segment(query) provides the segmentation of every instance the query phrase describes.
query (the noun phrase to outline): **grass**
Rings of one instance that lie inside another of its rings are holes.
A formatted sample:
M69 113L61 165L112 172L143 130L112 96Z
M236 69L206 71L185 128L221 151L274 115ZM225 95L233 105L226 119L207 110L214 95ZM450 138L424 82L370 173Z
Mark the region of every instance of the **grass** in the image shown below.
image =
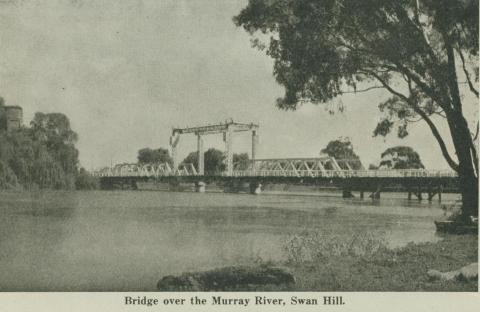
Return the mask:
M449 281L431 280L427 274L427 270L434 269L444 272L456 270L478 260L478 235L445 235L441 241L434 243L410 244L402 248L388 249L383 241L378 239L378 233L351 233L335 234L322 232L308 231L290 236L285 243L285 251L288 257L284 262L265 262L260 258L256 259L251 267L235 267L219 268L209 271L185 273L179 276L167 276L159 282L159 290L193 291L319 291L467 291L471 292L478 291L478 281ZM293 274L296 283L290 283Z
M348 240L328 246L323 243L319 245L312 244L313 240L309 238L302 240L304 249L310 251L306 257L299 256L298 247L292 249L290 241L286 245L292 254L287 264L296 278L296 283L291 290L300 291L478 291L478 281L461 282L453 281L431 281L426 273L430 269L436 269L442 271L449 271L456 270L468 264L478 261L478 235L446 235L442 241L434 243L410 244L404 247L392 250L384 248L381 243L375 243L372 238L357 239L357 244L352 244ZM367 247L363 252L361 246ZM355 246L355 251L349 248ZM321 251L319 255L315 250Z

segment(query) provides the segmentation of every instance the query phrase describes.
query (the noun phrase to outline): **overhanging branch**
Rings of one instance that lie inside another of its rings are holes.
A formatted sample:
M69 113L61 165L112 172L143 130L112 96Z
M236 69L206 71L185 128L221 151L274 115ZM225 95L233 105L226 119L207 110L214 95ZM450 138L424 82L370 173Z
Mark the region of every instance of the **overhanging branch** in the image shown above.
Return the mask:
M465 58L464 58L463 54L460 49L456 49L456 50L459 55L462 62L462 67L464 72L471 92L474 93L477 98L479 98L479 91L476 89L475 88L471 80L470 74L467 69L466 66Z
M397 96L403 100L413 108L415 112L421 116L427 123L431 130L440 147L442 154L451 168L458 172L459 166L451 157L446 146L444 141L439 132L437 128L433 122L426 113L413 102L410 98L399 92L395 90L383 79L379 75L374 72L367 72L371 75L377 79L388 91Z

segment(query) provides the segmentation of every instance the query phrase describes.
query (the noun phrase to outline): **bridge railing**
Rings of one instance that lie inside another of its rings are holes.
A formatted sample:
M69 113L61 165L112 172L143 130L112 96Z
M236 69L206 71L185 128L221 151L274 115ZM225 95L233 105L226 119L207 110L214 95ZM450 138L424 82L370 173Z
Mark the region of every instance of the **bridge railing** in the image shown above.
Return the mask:
M291 170L287 171L283 170L255 170L234 171L232 176L239 177L248 177L261 176L266 177L270 176L275 177L315 177L338 178L365 177L377 177L381 178L390 177L406 178L411 177L456 177L457 175L455 172L447 170L434 170L412 169L400 169L396 170L319 170Z

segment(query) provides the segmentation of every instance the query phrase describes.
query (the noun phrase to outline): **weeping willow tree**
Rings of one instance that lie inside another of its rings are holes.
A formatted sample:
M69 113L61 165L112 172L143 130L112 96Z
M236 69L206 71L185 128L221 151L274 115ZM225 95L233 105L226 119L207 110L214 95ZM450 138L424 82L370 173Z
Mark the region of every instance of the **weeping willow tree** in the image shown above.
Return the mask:
M69 120L65 115L57 113L48 114L36 113L30 126L8 131L0 128L0 188L12 188L20 186L26 188L73 189L79 172L78 167L78 151L75 146L78 136L71 128Z

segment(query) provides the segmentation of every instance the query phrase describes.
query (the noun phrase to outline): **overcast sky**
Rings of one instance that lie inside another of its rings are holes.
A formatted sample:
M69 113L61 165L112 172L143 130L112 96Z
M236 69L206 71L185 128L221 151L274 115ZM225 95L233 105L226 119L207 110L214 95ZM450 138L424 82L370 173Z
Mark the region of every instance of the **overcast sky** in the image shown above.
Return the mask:
M380 116L377 106L388 94L379 90L353 95L344 96L341 100L346 108L344 113L330 115L323 106L306 105L295 112L280 111L275 106L275 99L284 93L272 76L272 60L259 51L252 48L248 34L233 24L232 19L246 4L247 0L132 0L128 1L108 0L0 0L0 94L8 105L21 105L24 110L24 122L28 124L36 111L65 113L70 119L73 128L79 135L80 163L89 169L120 162L135 162L138 149L145 147L167 147L172 126L200 125L221 122L228 118L241 122L258 122L260 126L260 144L259 158L314 157L330 140L340 137L349 137L365 166L379 161L380 155L386 148L401 144L410 146L418 151L426 167L434 169L448 168L430 131L422 122L410 128L410 136L402 141L394 136L373 138L372 131ZM235 152L249 152L251 136L239 133L234 146ZM182 136L179 153L181 157L196 149L195 138ZM212 135L206 138L205 147L223 148L222 136ZM447 137L446 127L441 127Z

